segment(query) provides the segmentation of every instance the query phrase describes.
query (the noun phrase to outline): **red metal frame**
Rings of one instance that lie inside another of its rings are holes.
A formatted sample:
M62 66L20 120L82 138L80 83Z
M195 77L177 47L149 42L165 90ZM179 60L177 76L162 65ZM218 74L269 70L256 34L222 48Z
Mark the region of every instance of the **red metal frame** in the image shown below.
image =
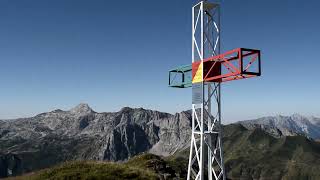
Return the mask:
M208 82L223 82L259 76L261 75L260 50L241 48L237 48L222 54L208 58L203 60L203 81ZM256 69L253 73L250 68L253 64L257 65ZM244 65L244 60L250 61ZM222 71L225 70L226 72Z

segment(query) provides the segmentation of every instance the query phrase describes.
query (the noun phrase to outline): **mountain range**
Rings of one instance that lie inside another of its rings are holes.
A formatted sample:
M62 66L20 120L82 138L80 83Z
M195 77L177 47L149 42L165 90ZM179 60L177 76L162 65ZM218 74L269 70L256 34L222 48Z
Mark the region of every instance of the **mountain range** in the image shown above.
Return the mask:
M185 111L173 114L137 108L124 107L118 112L111 112L97 113L86 104L80 104L68 111L58 110L40 114L33 117L0 121L0 177L14 176L40 169L47 168L65 161L83 160L112 161L125 161L137 155L148 152L169 159L174 164L178 164L176 169L180 177L184 178L186 167L189 142L191 130L191 111ZM319 118L308 118L298 115L287 117L283 116L259 118L255 120L243 121L230 125L224 126L224 148L226 169L228 173L228 177L232 179L264 179L271 175L276 179L284 177L319 177L320 163L320 145L311 139L318 139L319 125Z
M300 135L304 135L315 140L319 140L320 138L320 118L312 117L308 117L297 114L294 114L290 116L280 116L282 115L264 117L252 120L249 120L238 122L247 128L249 129L253 129L257 127L258 127L278 137L279 136L294 136L300 134Z
M63 161L70 160L101 160L122 161L139 154L147 151L155 154L166 156L172 154L179 149L183 148L189 144L190 124L190 113L183 112L173 115L166 113L139 108L133 109L128 107L122 108L119 112L103 113L94 112L87 104L80 104L68 111L56 110L47 113L43 113L30 118L24 118L0 122L0 177L20 174L37 169L45 168Z

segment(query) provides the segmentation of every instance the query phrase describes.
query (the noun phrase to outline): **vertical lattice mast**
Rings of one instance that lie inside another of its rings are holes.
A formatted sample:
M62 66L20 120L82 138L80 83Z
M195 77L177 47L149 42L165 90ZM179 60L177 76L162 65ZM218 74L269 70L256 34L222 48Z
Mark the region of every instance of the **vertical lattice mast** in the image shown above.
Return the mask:
M202 180L206 179L213 180L225 180L226 176L224 168L223 158L222 139L221 114L221 83L236 80L254 77L261 76L261 71L260 50L244 48L237 48L220 54L220 35L221 31L220 26L220 5L215 3L211 3L207 1L201 1L192 8L192 65L182 66L173 69L169 71L169 86L177 88L187 88L192 86L192 130L190 151L187 180L192 179Z
M192 81L192 131L188 172L188 179L197 179L201 180L206 179L212 180L213 179L225 179L225 174L224 170L222 144L221 113L221 82L204 82L206 71L203 67L203 60L210 57L215 56L220 54L220 8L219 4L212 3L205 1L201 1L192 8L192 63L199 61L200 65L199 65L197 73L200 72L200 74L196 74L194 79ZM199 81L196 80L199 75Z

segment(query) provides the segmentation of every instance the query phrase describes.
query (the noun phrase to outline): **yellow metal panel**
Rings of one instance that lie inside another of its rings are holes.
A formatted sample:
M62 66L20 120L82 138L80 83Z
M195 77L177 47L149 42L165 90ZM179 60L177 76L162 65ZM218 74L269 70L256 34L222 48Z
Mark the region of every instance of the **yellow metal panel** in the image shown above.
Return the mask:
M193 79L192 78L192 83L198 83L203 81L203 62L201 62Z

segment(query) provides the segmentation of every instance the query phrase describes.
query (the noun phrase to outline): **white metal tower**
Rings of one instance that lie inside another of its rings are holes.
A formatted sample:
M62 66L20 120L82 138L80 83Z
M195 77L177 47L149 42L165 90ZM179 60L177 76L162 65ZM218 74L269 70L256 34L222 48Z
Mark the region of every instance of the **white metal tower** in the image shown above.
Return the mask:
M221 29L220 28L220 4L202 1L192 7L192 65L180 66L169 71L169 86L176 88L185 88L192 87L192 130L190 152L187 179L191 179L202 180L206 179L211 180L225 180L226 176L223 159L222 137L221 114L221 83L231 81L261 76L261 71L260 50L244 48L237 48L220 54Z
M188 170L187 179L205 180L203 179L216 180L221 179L225 180L225 175L223 159L222 137L221 116L221 82L202 82L192 84L192 131L190 151ZM215 56L220 54L220 5L206 1L201 1L192 7L192 62L203 60L209 57ZM206 74L205 70L202 70L201 79L204 79ZM201 64L198 68L203 68Z

